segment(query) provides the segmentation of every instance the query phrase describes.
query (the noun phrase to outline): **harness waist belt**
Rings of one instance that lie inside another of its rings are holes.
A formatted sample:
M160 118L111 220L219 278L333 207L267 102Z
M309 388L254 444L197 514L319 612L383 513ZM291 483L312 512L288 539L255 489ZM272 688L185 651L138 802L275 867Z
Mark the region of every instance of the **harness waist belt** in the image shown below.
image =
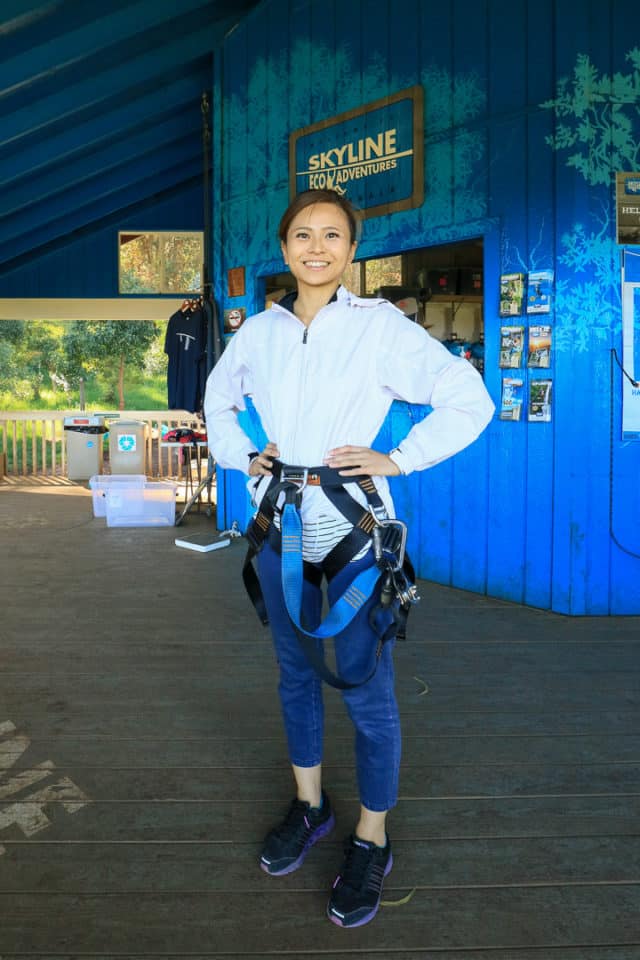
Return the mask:
M306 467L298 465L290 465L274 458L272 465L272 474L278 480L286 480L295 483L303 483L308 486L342 486L346 483L352 482L356 483L370 479L368 474L362 474L346 477L341 475L338 469L325 466Z

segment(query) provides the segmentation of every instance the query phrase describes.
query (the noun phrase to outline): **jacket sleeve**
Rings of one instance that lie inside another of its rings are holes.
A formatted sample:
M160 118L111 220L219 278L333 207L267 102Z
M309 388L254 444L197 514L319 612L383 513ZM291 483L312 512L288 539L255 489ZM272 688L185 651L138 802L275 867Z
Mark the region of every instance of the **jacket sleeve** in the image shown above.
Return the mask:
M251 390L250 367L244 356L244 338L242 328L233 337L207 379L204 402L204 410L209 448L212 455L222 468L235 469L248 473L249 454L255 450L255 446L239 424L237 413L246 409L244 398Z
M379 385L389 390L395 398L409 402L430 405L433 409L423 420L415 424L407 436L390 455L404 474L431 467L460 451L474 441L491 421L495 408L482 379L477 371L467 360L453 355L439 342L419 326L407 320L394 317L392 322L398 325L392 336L385 335L385 342L393 344L393 349L386 350L378 357L377 372Z

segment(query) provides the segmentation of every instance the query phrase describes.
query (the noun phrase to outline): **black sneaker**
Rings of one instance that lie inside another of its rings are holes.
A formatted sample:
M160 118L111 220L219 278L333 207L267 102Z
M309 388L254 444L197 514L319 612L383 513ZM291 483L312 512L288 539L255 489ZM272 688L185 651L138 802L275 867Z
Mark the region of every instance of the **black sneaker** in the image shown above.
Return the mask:
M310 847L330 832L336 823L328 797L323 791L322 795L323 801L321 808L312 808L309 803L294 799L282 824L270 832L265 839L260 865L263 870L273 876L281 876L297 870L301 865Z
M332 922L343 927L355 927L363 925L372 920L378 910L384 879L392 869L393 861L389 839L383 849L352 834L345 843L345 859L341 872L335 880L327 908L327 915Z

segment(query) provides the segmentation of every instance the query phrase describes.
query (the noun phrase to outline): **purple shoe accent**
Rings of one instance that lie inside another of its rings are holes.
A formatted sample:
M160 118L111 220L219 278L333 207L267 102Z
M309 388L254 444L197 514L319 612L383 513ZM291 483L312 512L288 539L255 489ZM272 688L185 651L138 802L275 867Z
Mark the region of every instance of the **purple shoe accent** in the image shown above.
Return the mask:
M328 820L321 824L309 838L298 858L285 868L277 872L270 871L268 865L261 861L260 865L262 870L272 876L285 876L297 870L302 864L310 848L318 841L325 837L335 827L335 818L332 812ZM309 826L306 816L305 823Z
M349 929L359 927L368 923L374 918L378 911L382 894L382 888L377 902L372 911L359 920L350 924L346 924L338 917L333 915L328 908L327 913L328 918L335 924L344 929ZM385 878L391 871L393 864L393 856L390 852L389 858L384 873ZM333 887L334 889L341 877L339 875L334 883Z

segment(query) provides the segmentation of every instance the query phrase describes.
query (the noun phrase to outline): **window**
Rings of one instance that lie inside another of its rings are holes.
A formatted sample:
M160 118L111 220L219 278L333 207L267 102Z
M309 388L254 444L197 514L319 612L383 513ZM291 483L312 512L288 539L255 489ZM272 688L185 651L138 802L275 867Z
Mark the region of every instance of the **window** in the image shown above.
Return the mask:
M373 259L365 261L365 292L367 296L375 296L380 288L391 287L399 287L402 283L402 256L393 256Z
M402 255L356 261L348 267L343 278L343 282L354 294L362 296L376 296L380 290L400 286L402 282Z
M119 293L124 294L170 294L179 295L200 292L202 280L203 252L203 233L199 232L120 232L118 236L119 250Z

